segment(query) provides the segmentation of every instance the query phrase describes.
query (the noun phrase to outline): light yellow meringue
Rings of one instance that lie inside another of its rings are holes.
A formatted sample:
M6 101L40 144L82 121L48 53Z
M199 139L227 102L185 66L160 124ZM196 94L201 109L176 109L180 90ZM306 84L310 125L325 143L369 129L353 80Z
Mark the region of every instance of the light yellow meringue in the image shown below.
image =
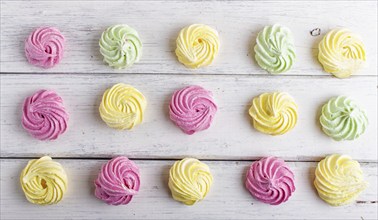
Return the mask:
M63 196L67 189L67 175L60 163L53 161L49 156L45 156L38 159L30 160L26 166L21 173L20 178L20 183L23 190L28 201L35 204L44 205L48 205L57 203L62 200Z
M297 105L294 100L289 94L281 92L275 92L273 93L264 93L259 96L254 98L251 106L249 110L249 115L251 116L254 127L260 132L272 135L281 135L289 131L295 127L297 120Z
M318 61L322 64L325 71L334 75L339 78L346 78L350 76L363 66L366 60L365 47L359 36L347 29L343 28L332 30L327 33L319 44L319 48Z
M353 202L358 196L369 184L363 179L363 173L358 162L345 155L334 154L328 156L324 159L319 162L316 169L315 173L315 177L314 184L316 188L321 199L333 206L339 206L347 204Z
M143 94L133 87L122 83L120 83L115 85L109 89L103 94L102 101L99 108L100 115L104 122L110 127L117 129L132 129L136 125L140 124L143 120L144 112L147 105L147 102Z
M170 170L169 179L168 185L171 191L172 195L174 199L183 203L187 205L192 205L199 201L203 200L208 193L213 181L213 178L207 165L194 158L186 158L180 161L176 161Z
M214 29L206 25L200 24L193 24L181 30L178 37L176 41L177 47L175 51L179 61L189 68L197 68L210 65L212 63L218 52L220 43L219 40L218 32Z

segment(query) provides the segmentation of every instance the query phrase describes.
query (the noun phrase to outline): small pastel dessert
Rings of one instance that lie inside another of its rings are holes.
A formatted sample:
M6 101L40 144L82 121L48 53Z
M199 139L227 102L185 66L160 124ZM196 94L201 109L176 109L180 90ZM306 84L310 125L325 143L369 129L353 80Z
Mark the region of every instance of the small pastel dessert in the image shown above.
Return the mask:
M318 61L322 64L325 71L332 74L336 77L341 78L346 78L357 71L364 66L366 60L365 47L360 37L349 30L344 28L340 29L334 29L327 33L319 44L319 48Z
M220 43L218 33L215 29L203 24L193 24L186 27L181 30L178 37L176 41L177 47L175 51L179 61L187 67L190 68L198 68L210 65L218 54L219 46Z
M169 108L170 119L185 133L190 135L196 132L209 128L215 115L217 111L217 107L213 99L212 93L199 86L193 85L194 86L189 86L179 90L175 91L172 97Z
M65 38L57 28L51 27L41 27L34 30L28 37L25 41L25 54L28 61L30 63L33 65L45 68L50 68L54 66L60 62L63 57L64 50Z
M171 167L169 175L169 180L168 185L171 191L172 195L174 199L187 205L192 205L204 199L208 193L212 184L213 180L209 167L205 164L196 159L192 158L186 158L175 162L173 166Z
M247 172L245 185L248 190L252 196L262 202L272 205L278 205L284 202L286 202L295 190L294 174L283 160L275 157L266 157L254 162L253 162L250 168Z
M296 58L294 42L291 31L287 28L277 24L270 26L266 26L258 35L256 40L256 44L254 48L255 54L255 58L259 66L270 73L274 74L278 74L287 71L291 68L294 63Z
M275 92L271 93L264 93L259 96L254 98L251 106L249 110L249 115L251 116L253 125L260 132L272 135L280 135L284 134L294 128L297 122L297 111L298 107L294 100L289 94L281 92Z
M132 200L133 196L137 194L139 190L140 186L140 178L139 169L135 163L130 160L126 157L122 156L119 156L112 159L102 166L101 170L95 182L95 196L99 199L105 202L110 205L126 205Z
M337 141L348 140L352 140L356 139L362 135L365 131L368 125L368 119L365 111L360 108L354 101L345 96L340 96L330 99L322 108L322 113L320 117L320 124L322 125L322 129L325 134Z
M102 34L100 41L99 40L100 51L104 58L103 60L110 66L116 69L120 69L132 66L135 63L139 61L142 55L142 43L136 30L124 24L119 24L108 27Z
M34 137L40 140L53 140L57 139L60 135L64 133L67 129L69 116L64 107L62 98L55 92L50 90L40 90L31 96L26 98L23 104L22 124L25 130Z
M121 130L127 129L129 130L143 121L144 112L146 108L147 104L146 100L142 93L133 87L122 83L118 83L105 91L103 95L101 103L99 109L100 115L102 119L109 127Z
M38 159L30 160L27 165L22 171L20 177L20 183L26 197L28 201L34 204L43 205L48 205L55 204L61 201L67 189L67 175L61 164L52 160L49 156L45 156Z
M345 155L334 154L328 156L324 159L319 162L315 171L315 176L314 185L318 192L319 197L329 204L333 206L340 206L348 204L354 201L359 195L363 191L367 188L368 184L363 177L363 173L358 162L353 160L349 156Z

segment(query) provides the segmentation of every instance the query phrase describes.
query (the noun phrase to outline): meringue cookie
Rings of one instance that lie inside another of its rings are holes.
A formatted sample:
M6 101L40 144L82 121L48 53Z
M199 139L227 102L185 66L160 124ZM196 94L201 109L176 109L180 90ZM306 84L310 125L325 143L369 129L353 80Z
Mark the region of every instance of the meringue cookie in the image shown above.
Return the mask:
M324 159L319 162L315 171L315 177L314 184L320 198L329 204L333 206L339 206L347 204L352 202L358 197L361 192L367 188L368 184L363 178L363 173L358 162L345 155L334 154L328 156Z
M138 62L142 55L142 43L136 30L124 24L119 24L111 26L104 31L99 42L100 50L101 54L104 56L104 60L108 65L117 69L120 69L132 66L133 64Z
M179 61L187 67L190 68L198 68L210 65L213 61L218 53L220 43L218 33L215 29L203 24L193 24L188 26L181 30L178 37L176 41L177 47L175 51Z
M145 109L146 109L147 103L145 98L141 92L131 86L122 83L118 83L109 89L107 89L103 95L101 103L99 109L100 115L102 119L109 127L122 130L126 129L130 130L135 126L142 123Z
M278 158L272 157L266 157L252 163L250 168L247 173L245 185L251 195L260 201L266 203L273 205L278 205L284 202L286 202L295 190L294 177L293 173L283 160Z
M101 170L95 182L95 196L110 205L125 205L129 203L135 194L136 195L138 193L140 186L140 178L139 169L134 162L133 162L126 157L119 156L112 159L102 166Z
M67 175L60 163L53 161L49 156L45 156L38 159L30 160L27 165L22 171L20 177L20 183L26 197L29 202L40 205L48 205L55 204L61 201L67 189Z
M251 116L254 127L260 132L272 135L280 135L284 134L294 128L296 124L297 120L297 105L294 100L289 94L280 92L276 92L272 93L264 93L259 96L254 98L251 106L249 110L249 115Z
M334 75L339 78L347 78L352 74L356 72L365 64L366 58L365 47L360 37L349 30L344 28L340 29L334 29L327 33L319 44L319 48L318 61L322 64L325 71Z
M63 134L66 130L69 116L64 107L62 98L58 94L53 91L44 90L40 90L31 96L26 98L24 102L23 107L22 124L25 130L34 137L40 140L52 140L57 139L59 135Z
M294 63L296 58L294 42L291 31L287 28L276 24L272 26L266 26L258 35L256 40L256 44L254 48L255 54L255 58L258 64L261 68L266 70L271 73L276 74L281 73L287 71L291 68Z
M170 170L169 176L169 180L168 185L171 191L172 195L174 199L187 205L192 205L204 199L208 193L212 184L213 180L209 167L205 164L196 159L192 158L186 158L179 161L176 161Z
M34 30L28 37L25 41L25 54L27 59L29 63L33 64L33 65L45 68L50 68L54 66L60 62L63 57L65 38L57 28L51 27L41 27Z
M322 108L322 113L320 117L320 123L325 134L331 137L336 141L347 140L352 140L356 139L365 132L368 125L368 119L364 110L363 110L352 100L345 96L340 96L330 99Z
M212 97L212 93L199 86L192 85L179 90L175 91L172 97L169 108L170 119L187 134L192 134L198 131L204 130L210 127L210 125L217 111L217 107Z

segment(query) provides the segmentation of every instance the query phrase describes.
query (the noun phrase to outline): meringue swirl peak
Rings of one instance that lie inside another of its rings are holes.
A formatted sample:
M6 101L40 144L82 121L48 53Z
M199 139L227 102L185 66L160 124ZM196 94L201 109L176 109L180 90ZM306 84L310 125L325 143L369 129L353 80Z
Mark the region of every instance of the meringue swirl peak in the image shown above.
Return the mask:
M142 55L142 43L138 34L136 30L124 24L117 24L109 27L103 32L99 42L100 51L104 58L103 60L110 66L116 69L120 69L129 67L138 62Z
M192 158L186 158L175 162L173 166L171 167L169 175L169 180L168 185L171 191L172 195L174 199L187 205L192 205L204 199L208 193L212 184L213 180L209 167L205 164L196 159Z
M196 132L207 129L209 128L217 111L217 106L213 99L212 93L199 86L193 85L179 90L175 91L171 99L169 109L170 119L185 133L190 135Z
M358 162L353 160L349 156L345 155L334 154L328 156L324 159L319 162L315 171L315 176L314 185L318 192L319 197L329 204L333 206L340 206L348 204L352 202L367 188L368 184L363 177L363 173Z
M143 94L133 87L122 83L118 83L105 91L103 95L101 103L99 109L100 115L102 119L109 127L121 130L127 129L129 130L143 121L144 114L147 104L147 102Z
M55 92L50 90L40 90L31 96L26 98L24 102L23 107L22 124L25 130L34 137L40 140L55 140L62 134L66 131L68 122L69 116L64 107L62 98Z
M102 166L101 170L95 182L95 196L110 205L125 205L129 203L132 199L138 192L140 187L140 178L139 169L135 163L130 160L126 157L122 156L119 156L112 159Z
M264 93L259 96L254 98L251 106L249 110L249 114L251 117L253 125L260 132L272 135L281 135L286 133L294 128L297 122L297 111L298 107L294 100L289 94L282 92L275 92L271 93Z
M67 189L67 175L60 163L53 161L49 156L45 156L38 159L30 160L27 165L22 171L20 177L20 183L26 197L28 201L34 204L43 205L48 205L55 204L61 201Z
M327 33L319 44L319 48L318 61L322 64L325 71L334 75L339 78L347 78L352 74L356 72L365 65L366 57L365 47L362 41L358 35L345 28L341 28L339 29L334 29Z
M322 113L320 117L320 123L322 127L323 132L332 138L337 141L348 140L354 140L358 138L366 131L368 124L368 119L365 111L360 108L354 101L349 98L345 96L338 96L330 99L322 108Z
M251 195L260 201L266 203L273 205L278 205L284 202L286 202L295 190L294 175L293 173L283 160L275 157L266 157L254 162L253 162L250 168L247 172L245 185Z
M25 49L24 47L26 57L29 63L44 68L51 68L60 62L63 57L64 50L65 38L57 28L51 27L41 27L34 30L28 37L25 41Z
M218 32L214 29L206 25L202 24L193 24L186 27L181 30L177 39L176 42L177 47L175 51L179 61L187 67L190 68L198 68L210 65L218 54L220 44Z
M292 67L294 63L296 58L294 42L291 31L287 28L277 24L270 26L266 26L258 35L256 40L256 44L254 48L255 54L255 58L259 66L270 73L277 74L287 71Z

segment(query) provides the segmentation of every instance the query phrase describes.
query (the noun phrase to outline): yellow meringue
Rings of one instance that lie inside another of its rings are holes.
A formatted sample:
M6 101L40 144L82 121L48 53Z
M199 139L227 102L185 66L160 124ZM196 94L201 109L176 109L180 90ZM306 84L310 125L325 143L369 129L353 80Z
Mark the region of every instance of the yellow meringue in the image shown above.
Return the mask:
M49 156L45 156L38 159L30 160L26 166L21 173L20 178L20 183L26 197L28 201L35 204L44 205L48 205L57 203L62 200L63 196L67 189L67 175L60 163L53 161Z
M334 154L328 156L324 159L319 162L316 169L315 173L315 177L314 184L316 188L321 199L333 206L339 206L347 204L353 202L363 190L367 187L368 183L363 179L363 173L358 162L345 155Z
M318 61L322 64L325 71L334 75L339 78L346 78L350 76L363 66L366 60L365 47L359 36L347 29L343 28L332 30L327 33L319 44L319 48Z
M281 92L275 92L273 93L264 93L259 96L254 98L251 106L249 110L249 115L251 116L253 125L260 132L272 135L281 135L289 131L295 127L297 120L297 105L294 100L289 94Z
M210 65L212 63L218 52L220 43L219 40L218 32L214 29L206 25L200 24L193 24L181 30L178 37L176 41L177 47L175 51L179 61L187 67L190 68L197 68Z
M168 185L171 191L172 195L174 199L183 203L187 205L192 205L199 201L203 200L208 193L213 181L213 178L207 165L194 158L186 158L180 161L176 161L170 170L169 177L169 181Z

